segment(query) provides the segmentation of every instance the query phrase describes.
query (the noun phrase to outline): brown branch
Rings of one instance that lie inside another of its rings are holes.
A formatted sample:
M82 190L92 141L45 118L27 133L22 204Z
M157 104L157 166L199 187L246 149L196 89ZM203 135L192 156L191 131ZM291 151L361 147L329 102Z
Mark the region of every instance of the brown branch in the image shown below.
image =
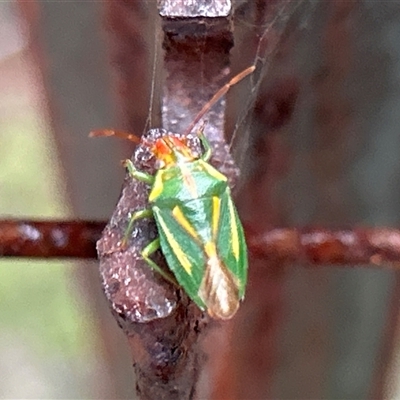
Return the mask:
M382 267L400 267L400 230L392 228L363 228L339 230L330 230L323 228L275 228L260 234L250 234L250 229L245 230L250 251L256 256L273 261L278 261L288 263L300 263L312 267L327 265L350 266L366 264L372 264Z
M250 227L246 226L246 237L250 253L254 256L275 262L298 263L308 267L317 267L326 265L351 266L370 264L384 268L389 267L400 268L400 230L386 227L369 228L361 227L354 229L333 230L307 227L299 228L273 228L261 233L254 233ZM68 258L97 258L95 244L106 224L106 221L40 221L9 219L0 221L0 257Z
M40 221L9 219L11 220L0 220L0 257L23 257L46 258L96 258L97 256L95 245L100 236L106 222L80 221Z
M145 219L136 223L127 247L121 249L121 241L125 234L131 212L148 207L148 186L127 176L118 204L97 245L104 290L114 315L126 334L130 345L137 379L137 391L141 399L183 399L192 398L197 391L198 376L204 357L198 343L204 322L202 312L188 300L186 294L167 282L151 270L141 256L142 248L157 235L153 220ZM169 19L168 3L158 2L163 9L163 19L166 80L163 95L163 128L170 132L183 134L196 114L218 89L221 84L221 72L228 64L228 55L232 39L229 22L222 18L202 20L188 17L185 13L185 2L174 2L174 15L181 8L180 19ZM112 21L114 42L112 59L117 60L116 73L120 87L128 87L133 83L130 63L125 54L137 55L132 52L130 43L138 43L138 23L144 10L133 2L111 1L107 3L108 21ZM224 110L220 101L208 115L208 125L205 133L215 141L224 145L223 130ZM132 161L138 169L153 173L155 167L146 161L150 141L163 134L162 130L152 130L135 152ZM122 125L124 129L134 132L135 128L131 115L132 106L139 102L135 89L124 91L121 101L120 108L126 119ZM228 176L234 178L237 171L227 159L227 150L221 145L221 150L215 154L232 172ZM159 251L155 256L157 264L166 263ZM202 12L207 2L197 2L195 6ZM189 10L192 17L194 12L193 7Z

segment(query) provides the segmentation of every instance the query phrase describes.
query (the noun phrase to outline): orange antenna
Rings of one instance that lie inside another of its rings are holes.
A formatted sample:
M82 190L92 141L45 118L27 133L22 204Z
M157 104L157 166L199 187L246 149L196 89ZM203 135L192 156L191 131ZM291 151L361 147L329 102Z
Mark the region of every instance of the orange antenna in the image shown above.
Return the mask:
M218 90L211 99L207 102L196 116L184 133L185 136L189 134L195 126L200 120L209 110L217 101L219 101L222 96L226 94L231 87L239 82L254 71L256 67L254 65L247 68L233 77L230 81Z
M211 99L207 102L196 116L184 133L184 137L192 131L195 126L200 120L209 110L222 96L226 94L231 87L239 82L254 71L256 67L254 65L247 68L233 77L232 79L217 91ZM140 137L130 133L122 131L111 129L100 129L98 130L94 130L90 132L89 137L107 137L114 136L123 139L129 140L135 143L140 143L141 141Z
M114 136L122 139L126 139L131 141L135 143L140 143L140 139L137 135L131 134L127 132L110 129L101 129L99 130L94 130L89 133L89 137L101 137L105 136L107 137Z

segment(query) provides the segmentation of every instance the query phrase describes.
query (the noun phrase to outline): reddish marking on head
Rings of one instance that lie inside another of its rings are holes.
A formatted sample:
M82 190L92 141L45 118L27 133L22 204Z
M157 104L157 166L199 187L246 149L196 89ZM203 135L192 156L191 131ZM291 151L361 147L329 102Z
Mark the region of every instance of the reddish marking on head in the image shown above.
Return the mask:
M182 138L182 139L175 136L170 135L157 139L152 148L152 151L156 158L162 162L166 166L171 166L177 163L178 158L183 159L187 161L191 161L196 158L190 149L187 145L186 139Z
M172 154L172 150L162 138L161 139L157 139L157 140L154 145L152 150L156 157L161 159L162 158L166 156L168 156Z

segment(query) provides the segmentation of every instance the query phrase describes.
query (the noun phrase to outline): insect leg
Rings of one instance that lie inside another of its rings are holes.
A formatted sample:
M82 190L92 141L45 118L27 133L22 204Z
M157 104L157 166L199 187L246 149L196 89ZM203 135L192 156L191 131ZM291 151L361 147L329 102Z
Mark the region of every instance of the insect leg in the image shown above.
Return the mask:
M126 248L128 243L129 237L132 232L134 223L136 221L139 219L153 217L153 213L151 209L143 209L135 212L131 215L128 225L125 231L123 239L121 244L122 248Z
M209 142L204 134L203 129L204 131L204 126L199 130L198 135L204 149L204 152L201 158L203 161L208 162L211 157L212 153L212 150Z
M127 159L123 161L123 164L127 169L131 177L148 184L151 185L154 183L154 176L144 172L137 170L131 160Z
M151 209L143 209L135 212L133 214L130 218L129 222L122 240L122 247L126 248L130 234L132 233L133 225L136 220L143 218L152 217L153 213ZM123 165L127 168L128 172L131 177L144 182L150 185L152 185L154 181L154 177L151 175L141 171L137 170L131 160L128 159L123 161Z
M152 260L151 260L150 256L160 248L160 239L158 238L151 242L147 245L146 245L141 254L144 260L148 263L151 268L160 274L167 280L171 283L177 286L179 286L178 285L175 279L167 273Z

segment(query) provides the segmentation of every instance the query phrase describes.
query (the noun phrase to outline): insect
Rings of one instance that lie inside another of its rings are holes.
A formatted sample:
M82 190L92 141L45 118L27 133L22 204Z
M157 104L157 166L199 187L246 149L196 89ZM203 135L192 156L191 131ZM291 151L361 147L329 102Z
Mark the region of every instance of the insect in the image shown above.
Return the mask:
M237 75L217 92L199 113L183 135L168 133L156 139L150 150L157 162L157 169L154 175L138 170L130 159L125 160L124 164L132 178L146 183L150 186L149 207L135 212L131 216L123 240L123 246L127 242L136 221L143 218L155 218L158 233L158 237L145 246L141 254L148 265L167 279L180 285L201 310L206 310L211 317L218 319L229 319L234 316L245 293L248 266L246 245L242 226L232 199L227 177L214 168L209 162L212 155L212 149L203 132L204 126L198 130L197 134L204 150L203 154L199 155L192 151L188 144L186 136L206 113L229 89L233 85L255 70L253 65ZM151 255L160 248L174 277L174 279L151 259ZM112 130L92 131L90 136L119 136L137 142L137 136Z

